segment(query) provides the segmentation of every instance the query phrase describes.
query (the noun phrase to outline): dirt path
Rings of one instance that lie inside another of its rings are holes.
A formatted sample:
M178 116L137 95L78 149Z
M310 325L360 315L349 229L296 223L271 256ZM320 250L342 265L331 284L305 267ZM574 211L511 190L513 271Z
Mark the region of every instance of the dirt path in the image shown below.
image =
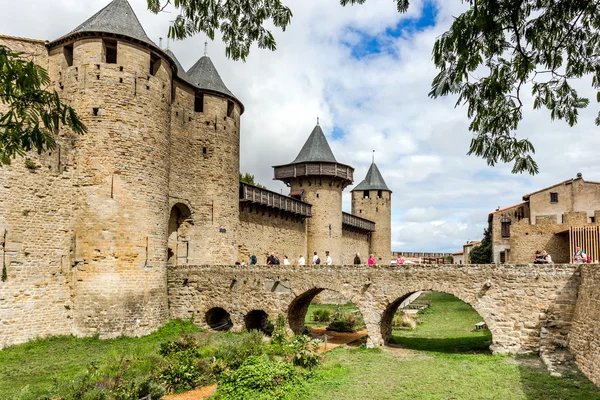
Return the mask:
M310 332L310 337L323 339L323 335L327 334L327 344L323 343L317 353L322 353L331 350L336 347L357 341L367 335L367 331L364 330L353 333L345 333L330 331L328 331L324 328L312 328ZM164 400L203 400L207 399L216 391L217 385L216 384L204 387L188 392L182 394L170 395L163 397Z

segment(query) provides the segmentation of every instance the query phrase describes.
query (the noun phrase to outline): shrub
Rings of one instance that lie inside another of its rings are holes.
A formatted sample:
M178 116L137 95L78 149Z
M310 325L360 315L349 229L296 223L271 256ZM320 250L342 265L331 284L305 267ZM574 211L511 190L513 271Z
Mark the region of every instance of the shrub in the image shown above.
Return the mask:
M213 380L213 366L210 360L206 359L198 359L194 357L177 357L169 362L160 374L158 378L162 384L166 387L169 392L174 392L197 387L208 383Z
M188 335L183 335L175 339L170 341L164 342L160 345L159 354L163 356L168 356L173 354L182 352L187 351L196 351L199 347L199 343L192 336Z
M361 317L353 313L345 313L341 312L336 314L333 321L327 326L327 330L342 332L354 332L361 328L363 324L364 324Z
M392 323L393 327L397 327L398 328L402 327L406 328L415 329L418 324L418 322L417 317L409 314L400 313L402 314L397 314L395 315Z
M232 338L227 342L220 346L215 348L214 357L224 361L230 369L235 369L241 366L248 357L260 355L266 352L266 346L263 341L263 334L259 331L251 331Z
M322 341L317 339L312 339L306 335L296 335L292 340L290 344L293 350L292 355L293 355L292 360L293 364L299 366L310 369L320 364L321 358L318 352Z
M329 310L325 309L318 309L313 311L312 316L313 321L318 322L329 322L331 318L331 313Z
M215 398L221 400L270 399L279 399L283 397L287 391L286 388L294 384L297 380L296 374L292 365L285 363L270 360L264 356L251 356L246 359L239 369L222 375Z
M287 344L288 340L286 328L286 321L285 317L281 314L279 314L276 320L276 324L274 329L272 335L271 343L277 345L282 345Z

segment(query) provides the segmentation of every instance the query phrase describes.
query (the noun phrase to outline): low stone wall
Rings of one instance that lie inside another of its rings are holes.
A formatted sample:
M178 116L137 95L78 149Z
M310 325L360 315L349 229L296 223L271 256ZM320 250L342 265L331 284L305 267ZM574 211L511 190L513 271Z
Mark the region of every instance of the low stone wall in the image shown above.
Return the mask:
M600 386L600 265L596 264L590 264L581 266L581 282L579 290L579 295L571 330L569 336L568 347L570 352L575 356L576 362L580 370L591 380L596 384Z
M392 317L403 299L416 291L429 290L449 293L471 305L488 325L493 337L492 350L499 353L513 353L536 352L568 338L577 299L579 280L578 265L530 265L405 265L401 267L333 266L275 267L257 266L250 267L220 266L181 266L169 268L168 279L170 311L173 318L188 318L193 316L197 324L206 326L205 313L219 307L229 313L233 328L240 330L245 327L245 318L251 311L264 310L273 321L279 313L287 316L290 329L297 331L302 329L307 308L311 301L324 290L337 292L357 306L364 318L371 343L382 346L390 336Z

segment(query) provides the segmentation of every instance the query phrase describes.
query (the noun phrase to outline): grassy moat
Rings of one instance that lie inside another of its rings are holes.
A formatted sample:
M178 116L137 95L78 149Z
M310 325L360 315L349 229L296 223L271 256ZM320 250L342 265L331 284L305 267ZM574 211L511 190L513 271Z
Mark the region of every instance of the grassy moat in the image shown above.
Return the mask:
M403 328L394 331L394 345L384 349L367 350L362 346L342 346L325 353L322 365L298 374L273 390L238 393L230 386L237 383L235 368L249 368L244 362L250 355L265 354L264 360L271 359L276 364L287 350L263 343L260 335L202 332L190 322L172 321L156 333L143 338L123 338L104 341L92 338L82 339L63 337L36 341L0 351L0 399L130 399L120 386L144 384L146 377L153 382L173 382L173 373L179 385L175 391L184 391L195 385L219 382L230 389L217 392L218 399L375 399L556 399L600 399L600 390L574 369L560 377L551 376L537 357L495 356L486 351L492 339L488 330L473 330L474 324L481 320L474 310L454 297L439 293L425 293L419 300L429 300L432 306L418 315L419 323L415 329ZM186 386L181 384L181 379L190 373L172 360L181 360L186 352L176 353L177 357L166 356L166 348L185 341L172 341L184 334L193 337L198 346L194 351L200 361L194 361L196 367L208 371ZM252 376L251 384L275 373L261 361L254 360L249 367L267 375ZM307 321L314 310L324 307L333 311L338 307L329 305L311 305ZM86 385L95 389L88 392L77 391ZM344 305L344 311L351 312L353 305Z

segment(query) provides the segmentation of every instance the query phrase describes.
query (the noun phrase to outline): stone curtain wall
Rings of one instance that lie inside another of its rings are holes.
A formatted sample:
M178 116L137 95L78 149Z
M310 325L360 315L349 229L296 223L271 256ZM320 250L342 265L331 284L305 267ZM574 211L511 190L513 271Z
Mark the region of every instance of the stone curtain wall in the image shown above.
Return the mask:
M10 166L0 167L0 269L5 265L8 276L6 282L0 281L0 348L40 337L69 334L73 321L73 308L69 288L72 283L70 272L72 256L74 196L75 192L72 135L63 128L56 137L58 147L55 151L39 156L35 153L27 154L36 168L26 168L24 158L16 158ZM48 56L43 41L9 38L0 36L0 44L23 53L41 66L48 68ZM6 110L0 104L0 113Z
M265 252L278 252L282 264L284 255L288 255L291 263L296 264L299 255L303 254L308 264L312 261L312 255L307 254L306 239L306 221L300 218L291 216L273 209L246 206L240 210L240 220L237 235L239 260L249 264L249 255L256 255L259 264L266 264Z
M422 290L431 290L449 293L470 304L484 319L493 334L492 349L496 352L535 352L565 338L569 331L577 297L579 276L576 265L471 265L467 266L447 265L413 265L400 267L330 266L321 265L308 267L272 267L192 266L170 267L168 272L169 302L172 319L194 317L196 323L206 326L205 313L218 306L230 313L234 329L244 329L244 316L254 310L264 310L273 321L281 313L288 317L290 328L297 331L302 327L306 309L311 300L323 290L331 290L339 293L359 308L365 320L371 343L381 346L389 336L392 317L401 300L411 293Z
M203 94L203 112L195 112L195 91L187 84L177 81L175 85L175 95L171 111L171 169L169 186L170 204L182 203L189 207L192 214L192 223L187 230L185 239L189 245L188 263L229 264L237 260L236 228L239 221L239 174L240 106L235 104L232 116L227 116L228 104L227 99L208 93Z
M343 243L342 245L341 264L353 264L354 257L357 251L360 253L361 262L366 264L369 257L369 234L343 228L342 239ZM389 265L389 260L386 261Z
M570 352L575 356L576 362L580 370L597 385L600 385L600 268L598 264L592 264L581 266L581 283L579 291L579 295L572 327L569 335L568 346Z

